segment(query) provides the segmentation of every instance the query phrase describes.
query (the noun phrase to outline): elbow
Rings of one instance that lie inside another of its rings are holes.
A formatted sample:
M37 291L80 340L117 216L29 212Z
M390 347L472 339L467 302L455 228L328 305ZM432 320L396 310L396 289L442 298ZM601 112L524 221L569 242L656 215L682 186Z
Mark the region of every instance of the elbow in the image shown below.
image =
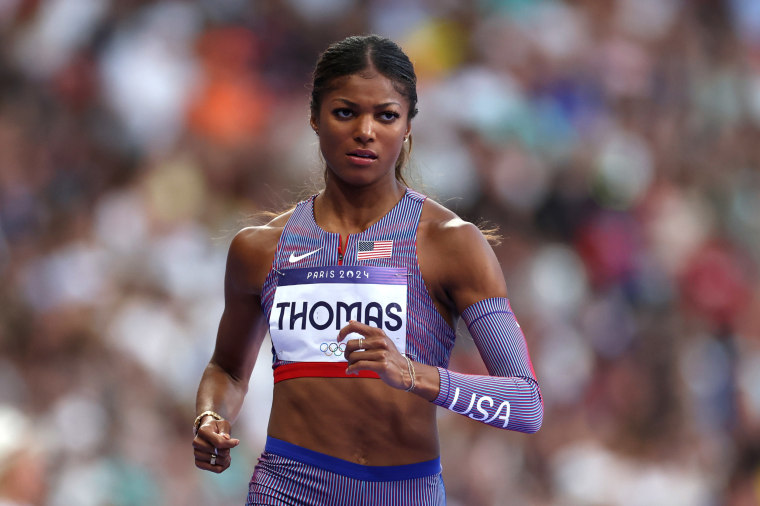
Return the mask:
M250 376L250 372L247 374L243 371L228 366L216 360L212 357L204 373L204 380L207 376L214 381L224 382L231 386L237 391L243 395L247 393L249 385Z
M534 383L533 390L534 388L534 402L533 402L535 413L535 422L532 424L530 434L536 433L541 427L543 422L544 412L544 407L542 395L541 396L540 388L537 383Z
M535 408L528 411L523 412L520 417L512 420L509 424L504 426L504 429L518 432L526 434L535 434L541 428L543 421L543 409L540 403Z
M521 426L519 431L528 434L535 434L541 427L543 422L544 410L543 401L538 384L532 381L531 384L532 395L525 418L525 422Z
M534 434L538 432L542 425L543 421L543 406L539 404L538 408L535 414L529 421L525 426L523 432L527 434Z

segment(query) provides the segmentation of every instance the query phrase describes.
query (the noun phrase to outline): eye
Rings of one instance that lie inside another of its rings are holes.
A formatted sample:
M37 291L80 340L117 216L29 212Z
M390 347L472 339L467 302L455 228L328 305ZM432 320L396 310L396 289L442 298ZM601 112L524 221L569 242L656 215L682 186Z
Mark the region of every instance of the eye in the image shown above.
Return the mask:
M390 110L388 111L384 111L379 114L379 116L382 121L391 122L400 117L400 114L394 111Z
M342 119L346 119L350 118L353 114L353 112L348 108L338 108L333 110L333 113L337 118Z

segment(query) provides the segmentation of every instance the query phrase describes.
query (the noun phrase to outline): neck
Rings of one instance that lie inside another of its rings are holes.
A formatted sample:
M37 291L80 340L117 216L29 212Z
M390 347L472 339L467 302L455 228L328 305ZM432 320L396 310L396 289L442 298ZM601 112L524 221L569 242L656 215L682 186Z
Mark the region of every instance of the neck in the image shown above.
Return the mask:
M328 176L325 188L318 196L314 204L315 217L322 228L332 231L349 234L358 233L366 229L385 215L395 206L405 193L406 188L394 178L389 182L384 182L361 188L346 185Z

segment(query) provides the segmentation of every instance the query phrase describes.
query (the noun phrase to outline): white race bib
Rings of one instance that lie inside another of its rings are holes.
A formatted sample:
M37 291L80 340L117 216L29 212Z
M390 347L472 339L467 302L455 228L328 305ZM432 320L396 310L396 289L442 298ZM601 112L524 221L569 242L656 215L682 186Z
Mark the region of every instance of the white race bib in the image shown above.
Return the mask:
M269 321L270 334L278 359L297 362L334 362L345 361L344 354L346 340L361 337L356 334L350 335L340 343L336 342L338 333L351 319L382 329L395 344L400 353L406 353L406 328L407 276L406 269L366 266L330 266L312 268L290 269L280 273Z

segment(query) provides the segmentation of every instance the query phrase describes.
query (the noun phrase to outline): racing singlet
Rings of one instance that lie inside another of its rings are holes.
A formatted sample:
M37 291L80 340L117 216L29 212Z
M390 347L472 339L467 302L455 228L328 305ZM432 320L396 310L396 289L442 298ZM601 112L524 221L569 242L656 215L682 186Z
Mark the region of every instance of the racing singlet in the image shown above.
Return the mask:
M338 331L352 319L384 330L400 352L420 363L447 368L456 333L437 311L421 276L416 252L417 229L425 196L407 188L401 200L385 216L362 232L345 237L342 245L339 233L327 233L316 224L313 210L314 196L298 204L286 224L279 240L272 267L265 281L261 298L264 311L268 318L274 358L273 365L275 382L298 377L357 377L345 375L346 361L343 354L346 342L336 343ZM374 372L362 371L358 377L378 377Z

